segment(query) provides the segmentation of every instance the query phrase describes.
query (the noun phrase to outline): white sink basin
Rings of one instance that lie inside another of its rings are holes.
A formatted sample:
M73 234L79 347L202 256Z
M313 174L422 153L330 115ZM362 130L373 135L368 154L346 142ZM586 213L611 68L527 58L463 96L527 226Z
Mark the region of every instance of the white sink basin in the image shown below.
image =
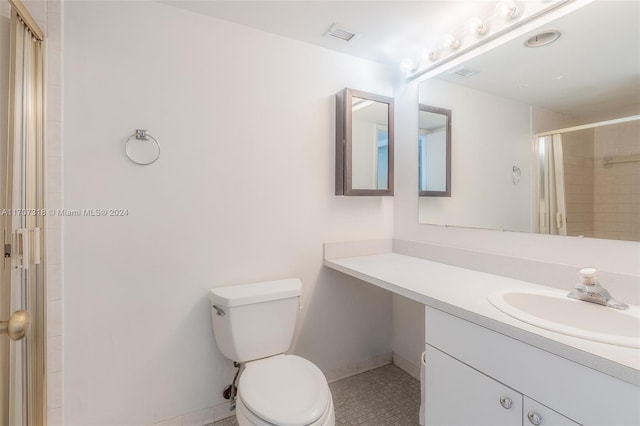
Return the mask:
M538 327L564 334L589 340L633 348L640 348L640 309L635 305L626 310L620 310L588 302L567 298L568 291L554 290L510 290L491 294L488 299L491 304L505 313L517 319Z

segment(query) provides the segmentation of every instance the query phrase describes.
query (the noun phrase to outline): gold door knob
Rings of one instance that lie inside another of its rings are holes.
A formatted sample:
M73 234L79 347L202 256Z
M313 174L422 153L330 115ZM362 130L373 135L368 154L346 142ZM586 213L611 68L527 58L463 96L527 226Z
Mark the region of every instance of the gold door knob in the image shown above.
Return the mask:
M29 328L30 320L28 312L24 310L18 310L12 314L8 321L0 321L0 334L7 334L10 339L14 341L22 339L26 334Z

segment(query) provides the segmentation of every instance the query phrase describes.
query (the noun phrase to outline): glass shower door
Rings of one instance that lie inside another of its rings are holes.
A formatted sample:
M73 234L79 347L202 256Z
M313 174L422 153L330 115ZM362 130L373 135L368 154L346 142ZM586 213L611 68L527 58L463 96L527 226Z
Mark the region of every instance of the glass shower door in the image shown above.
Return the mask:
M1 136L4 165L2 199L2 228L4 261L0 278L0 423L14 425L42 425L46 423L44 414L45 382L45 300L43 257L43 207L43 58L42 33L19 0L9 0L12 8L9 35L8 70L1 70L8 77L2 79L2 90L7 92L6 134Z

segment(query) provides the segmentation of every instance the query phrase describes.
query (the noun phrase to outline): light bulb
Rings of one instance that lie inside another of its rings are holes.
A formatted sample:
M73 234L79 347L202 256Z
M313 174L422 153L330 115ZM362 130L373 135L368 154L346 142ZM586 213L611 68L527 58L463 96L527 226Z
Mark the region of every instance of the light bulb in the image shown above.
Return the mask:
M520 11L516 3L512 0L501 0L497 6L497 13L502 17L506 19L512 20L519 16Z
M488 30L488 26L480 18L475 17L468 19L466 27L468 33L479 36L484 35Z
M460 41L452 35L450 34L446 34L442 39L442 46L447 49L451 50L455 50L459 48L460 46Z
M428 49L424 49L421 54L423 62L429 61L434 62L440 57L440 50L436 48L430 48Z

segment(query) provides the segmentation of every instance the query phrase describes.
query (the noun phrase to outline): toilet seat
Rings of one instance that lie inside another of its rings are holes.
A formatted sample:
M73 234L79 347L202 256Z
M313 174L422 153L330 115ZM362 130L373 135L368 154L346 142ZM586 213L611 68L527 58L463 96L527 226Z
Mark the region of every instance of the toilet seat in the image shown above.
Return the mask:
M320 369L308 360L294 355L279 355L247 363L240 377L238 397L244 407L265 422L282 426L298 426L315 424L333 406L327 381Z

